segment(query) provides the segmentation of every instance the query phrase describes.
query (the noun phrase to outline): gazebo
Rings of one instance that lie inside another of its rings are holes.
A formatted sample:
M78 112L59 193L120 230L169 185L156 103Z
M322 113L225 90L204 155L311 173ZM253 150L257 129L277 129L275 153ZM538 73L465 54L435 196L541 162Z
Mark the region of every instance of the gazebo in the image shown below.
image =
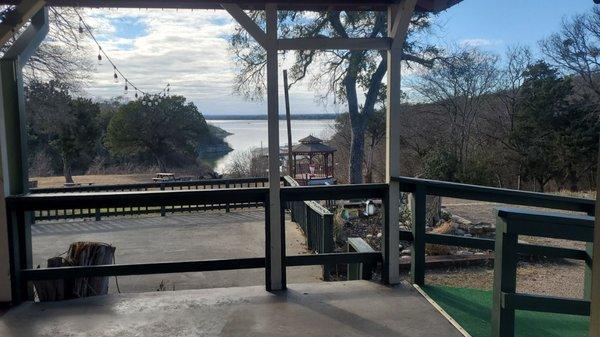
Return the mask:
M292 175L302 185L325 185L335 183L334 174L334 155L336 149L324 144L322 140L314 136L310 135L309 136L299 140L299 144L295 145L292 149L293 165Z

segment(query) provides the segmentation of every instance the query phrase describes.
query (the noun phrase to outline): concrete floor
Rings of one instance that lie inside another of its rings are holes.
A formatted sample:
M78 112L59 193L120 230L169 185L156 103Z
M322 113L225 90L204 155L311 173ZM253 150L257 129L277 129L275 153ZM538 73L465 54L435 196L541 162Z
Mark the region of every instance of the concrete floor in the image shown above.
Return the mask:
M249 287L191 290L182 291L111 295L53 303L25 303L13 309L0 319L0 337L70 336L118 337L191 336L331 336L357 337L361 336L438 337L457 337L462 335L413 288L406 284L393 288L367 281L291 284L286 292L268 293L261 286Z
M109 243L116 247L115 258L117 263L136 263L259 257L265 257L265 237L264 211L260 209L247 209L228 213L219 211L161 216L150 216L131 218L111 218L100 221L72 221L36 223L32 227L33 266L45 267L47 259L65 252L73 241L97 241ZM135 292L156 291L162 282L166 290L174 290L265 285L264 269L220 271L211 272L158 275L122 276L117 279L121 292ZM294 223L286 221L286 249L288 255L307 254L304 236ZM320 282L322 275L320 266L288 268L288 283L299 283ZM109 293L116 293L115 278L111 278Z

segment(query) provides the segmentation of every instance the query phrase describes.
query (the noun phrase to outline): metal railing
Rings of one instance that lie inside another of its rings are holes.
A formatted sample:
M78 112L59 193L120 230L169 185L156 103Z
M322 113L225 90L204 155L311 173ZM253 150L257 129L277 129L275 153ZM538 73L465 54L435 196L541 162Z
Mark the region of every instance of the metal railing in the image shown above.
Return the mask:
M590 316L590 302L586 300L543 296L520 293L516 292L518 252L519 252L518 239L519 235L533 236L587 242L592 242L594 234L594 218L587 216L579 216L551 213L545 213L528 210L499 209L497 213L494 273L492 319L492 337L514 337L515 323L515 310L520 310L544 312Z
M579 212L594 216L595 200L531 192L505 189L405 177L394 177L392 181L398 183L400 191L410 193L413 200L414 209L412 213L412 231L400 231L400 240L413 241L413 246L411 258L411 279L414 284L423 285L425 280L425 244L432 244L491 250L495 250L495 240L491 239L453 236L455 235L426 233L426 196L428 195L507 204L547 208L552 209ZM524 255L539 255L548 257L573 259L586 261L586 297L591 285L590 279L591 259L589 252L585 250L527 244L517 244L517 253Z
M66 267L33 269L31 263L31 229L30 222L26 220L31 212L61 209L88 209L101 208L178 206L185 205L205 205L235 203L248 203L263 204L265 212L265 227L269 220L269 190L265 187L241 188L219 189L116 192L36 193L6 197L9 235L10 270L13 302L18 303L32 298L29 288L30 281L41 280L68 279L79 277L137 275L241 269L264 268L267 274L271 258L267 253L266 257L230 259L179 261L170 262ZM284 187L281 191L281 205L294 201L344 198L381 197L387 190L387 185L359 185L304 187ZM363 263L374 264L381 261L381 252L361 253L327 253L315 255L302 255L286 256L284 248L281 263L283 267L300 266L344 264L349 263ZM270 239L267 235L265 246L270 247ZM281 245L285 245L285 234L283 234ZM267 289L271 288L267 282Z
M26 220L30 212L69 209L85 209L131 207L173 207L189 205L203 205L243 203L263 204L266 214L265 227L269 220L269 190L265 187L214 189L193 189L122 192L99 192L95 191L60 193L36 193L6 197L9 231L9 240L13 297L17 303L29 298L28 283L34 280L47 280L79 277L154 274L256 268L264 268L269 265L270 257L199 261L186 261L98 266L86 266L34 269L31 265L30 226ZM494 240L425 233L425 196L432 195L549 208L582 212L592 215L594 211L594 200L583 199L451 183L400 177L392 181L400 190L412 194L415 207L412 232L400 231L400 239L413 241L412 267L411 274L414 283L423 285L425 268L425 244L429 243L494 250ZM384 212L390 211L387 197L390 186L386 184L363 184L358 185L308 186L285 186L281 188L280 196L283 210L290 203L316 200L383 199ZM285 266L297 266L357 263L372 265L382 261L382 252L357 252L286 256L284 248L281 264ZM590 262L589 254L583 250L517 244L516 251L521 254L533 254L584 260ZM270 247L270 238L267 237L266 247ZM281 242L285 248L285 236Z
M171 206L165 205L150 207L146 205L142 206L125 205L121 207L103 208L99 207L89 208L77 208L42 210L34 211L34 221L84 218L92 218L99 220L104 217L132 215L153 214L160 213L162 217L170 213L179 213L218 210L226 210L261 207L263 203L249 202L228 202L224 203L195 204ZM268 187L268 178L242 178L240 179L216 179L143 183L107 185L97 185L70 187L40 188L31 189L29 193L36 194L81 193L126 192L151 191L197 190L239 188L245 188Z

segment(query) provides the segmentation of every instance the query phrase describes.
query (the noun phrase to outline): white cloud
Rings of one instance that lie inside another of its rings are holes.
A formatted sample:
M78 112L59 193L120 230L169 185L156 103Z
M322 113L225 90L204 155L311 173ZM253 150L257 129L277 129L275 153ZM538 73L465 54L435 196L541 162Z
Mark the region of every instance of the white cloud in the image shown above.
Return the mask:
M501 40L495 39L477 38L469 38L467 39L463 39L459 41L459 45L463 46L478 47L484 47L497 46L502 44L504 42Z
M266 104L262 102L248 102L232 93L235 76L234 64L228 49L227 37L233 31L234 22L225 11L218 11L132 10L101 10L91 9L86 12L90 26L94 26L94 34L101 39L100 44L129 80L142 90L152 92L160 91L167 83L171 83L171 93L183 95L196 104L202 112L213 114L259 114L266 113ZM124 82L114 83L112 67L106 62L102 62L90 79L90 85L85 89L89 96L101 98L109 98L123 94ZM295 86L291 93L291 100L297 113L311 113L336 112L330 107L324 107L316 103L314 99L315 93L304 86ZM129 38L116 36L120 22L134 20L145 26L145 34ZM283 97L279 100L283 107Z

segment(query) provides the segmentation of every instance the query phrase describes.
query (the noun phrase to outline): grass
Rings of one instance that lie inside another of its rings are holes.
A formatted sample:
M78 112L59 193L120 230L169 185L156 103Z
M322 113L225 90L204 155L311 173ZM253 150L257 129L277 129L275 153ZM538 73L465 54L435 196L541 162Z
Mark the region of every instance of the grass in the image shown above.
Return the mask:
M468 332L474 337L485 337L490 336L491 326L491 314L492 298L491 291L463 288L458 288L443 286L425 286L421 288ZM589 321L588 317L570 315L542 313L525 311L516 311L515 336L526 337L542 336L547 337L588 337Z
M112 174L110 175L89 175L73 176L73 180L77 183L86 184L92 183L96 185L124 184L141 183L146 183L151 182L155 174ZM38 180L38 187L42 188L49 187L63 187L66 179L62 176L54 176L50 177L30 177L30 180Z

